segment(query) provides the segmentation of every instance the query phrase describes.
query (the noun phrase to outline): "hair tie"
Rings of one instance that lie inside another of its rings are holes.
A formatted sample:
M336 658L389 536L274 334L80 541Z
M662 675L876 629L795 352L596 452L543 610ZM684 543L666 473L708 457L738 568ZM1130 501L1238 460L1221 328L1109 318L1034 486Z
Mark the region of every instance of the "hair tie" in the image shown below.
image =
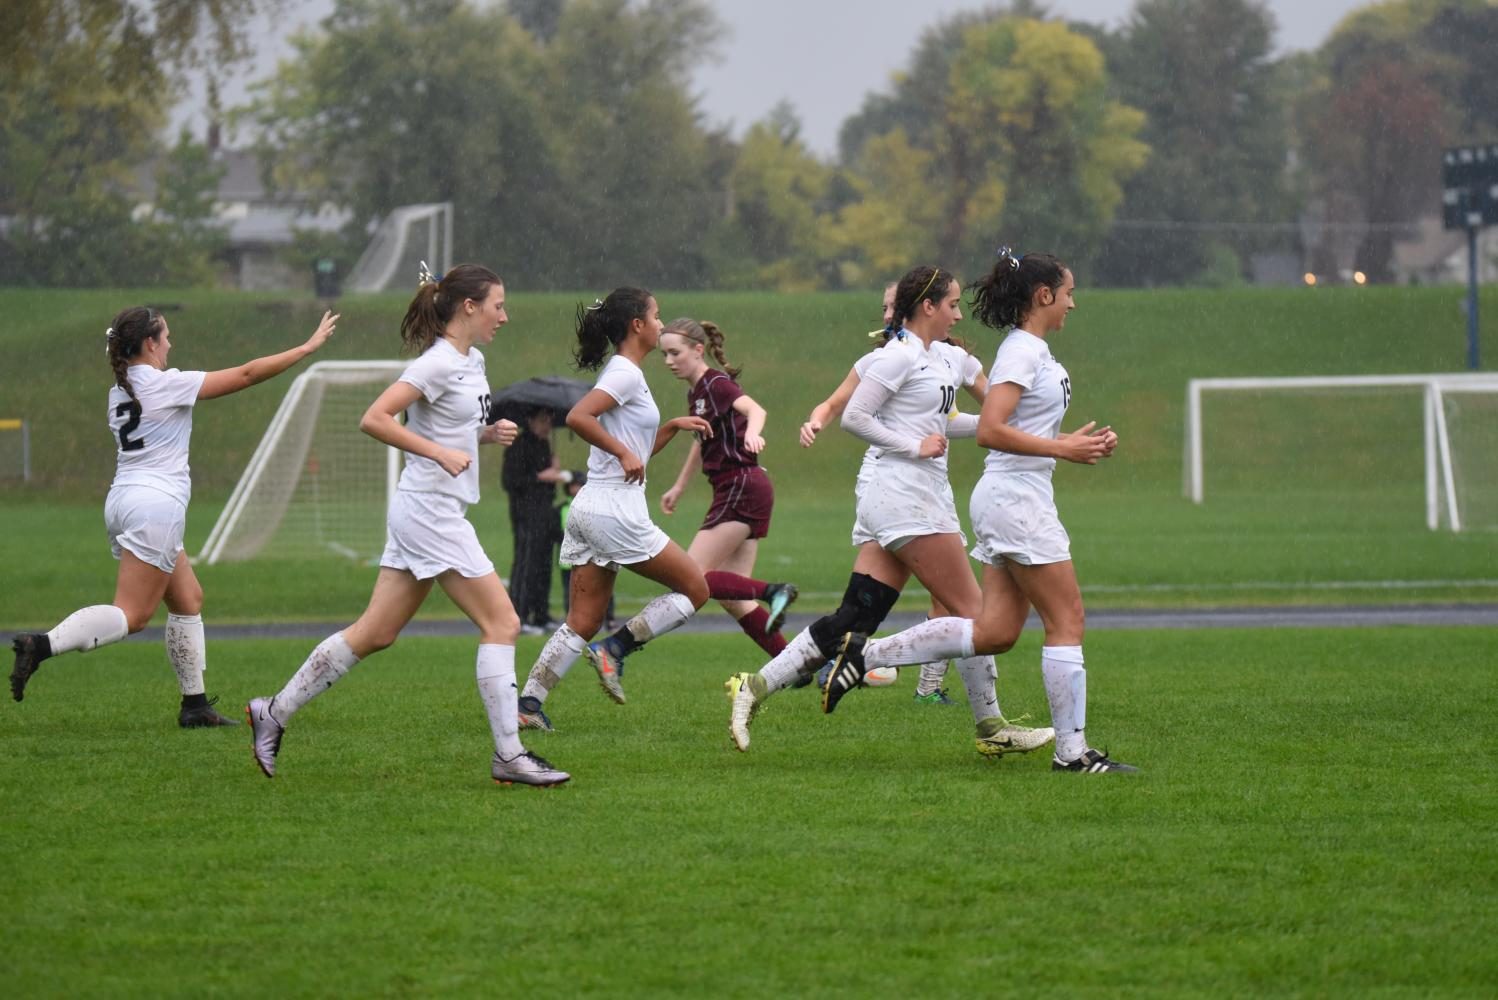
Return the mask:
M604 307L604 300L595 298L595 300L593 304L587 307L587 311L591 312L599 310Z
M109 347L110 343L115 337L115 332L112 327L106 328L106 356L109 352Z
M419 261L418 282L419 287L423 286L429 283L435 284L440 282L442 276L433 274L429 268L428 264L424 261Z
M1006 245L999 248L997 252L998 257L1009 264L1011 270L1018 270L1020 266L1020 260L1014 255L1012 247Z
M881 329L869 332L867 337L871 340L882 340L886 342L896 336L896 330L891 322Z

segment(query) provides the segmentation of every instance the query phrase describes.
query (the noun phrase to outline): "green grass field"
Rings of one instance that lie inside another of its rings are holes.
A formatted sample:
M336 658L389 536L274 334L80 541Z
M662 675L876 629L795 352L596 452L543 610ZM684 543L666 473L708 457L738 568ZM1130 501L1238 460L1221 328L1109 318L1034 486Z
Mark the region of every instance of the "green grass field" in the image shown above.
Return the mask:
M1498 712L1490 630L1102 632L1089 639L1090 733L1145 772L1127 779L1052 774L1044 757L984 761L971 749L968 709L914 706L909 685L852 694L833 717L821 716L810 688L777 697L756 724L749 754L729 748L722 678L754 652L741 637L682 635L632 661L627 707L608 703L583 666L550 700L558 733L528 734L530 745L575 775L563 790L499 789L487 780L488 734L473 691L470 641L413 639L371 660L292 722L273 783L250 763L245 729L183 732L173 726L174 686L158 647L134 643L45 665L21 705L6 705L0 791L6 804L0 886L7 927L8 995L490 995L502 991L613 995L975 995L1033 989L1092 996L1481 996L1498 980L1498 956L1485 943L1498 929L1494 780ZM239 698L278 687L310 643L244 640L211 649L210 685ZM1045 713L1033 636L1000 663L1006 710Z
M1145 773L1124 779L1051 774L1046 758L986 762L971 749L969 711L913 706L910 683L851 695L829 719L808 690L777 697L756 724L751 754L730 749L722 680L764 658L740 635L672 635L631 661L628 706L607 703L583 664L548 704L560 731L527 742L576 777L564 790L497 789L487 780L488 732L474 692L472 640L412 638L373 658L293 722L274 783L251 764L246 730L178 731L174 680L158 644L134 642L46 663L21 703L0 705L0 913L7 915L6 995L488 995L504 990L606 995L953 995L1046 990L1088 996L1490 996L1498 975L1490 938L1498 928L1494 633L1481 628L1093 632L1088 639L1090 737ZM1209 402L1207 503L1182 500L1180 459L1185 381L1193 376L1447 372L1463 363L1458 289L1095 293L1082 289L1079 310L1052 346L1077 386L1068 426L1093 418L1115 425L1125 445L1105 467L1059 469L1056 489L1089 608L1498 600L1498 529L1432 533L1424 525L1418 400L1354 397ZM116 308L138 300L171 307L175 365L212 369L296 343L317 321L313 303L217 292L0 292L0 415L32 421L36 483L0 482L0 632L44 627L113 593L100 509L114 461L104 418L103 329ZM847 580L856 442L834 429L811 451L795 447L794 429L863 348L874 295L662 295L663 311L719 320L749 390L772 412L767 453L780 500L758 575L797 581L806 611L831 605ZM349 620L364 607L374 572L346 560L310 556L201 567L207 623ZM197 552L290 381L205 404L195 420L188 550ZM510 291L512 322L487 355L493 385L566 368L574 297ZM313 641L210 641L208 687L229 706L281 686ZM327 358L392 358L403 295L352 299ZM1035 634L999 662L1005 710L1046 719ZM470 515L502 573L511 555L497 449L483 456L484 501ZM663 527L685 543L709 499L700 482ZM982 457L958 443L951 466L961 509ZM652 497L668 487L684 452L676 445L652 462ZM968 322L958 329L987 362L998 337ZM655 591L625 575L619 603L628 612ZM682 398L664 368L648 373L660 401ZM541 643L523 637L517 659L524 674ZM564 461L580 466L583 447L562 435ZM458 615L438 594L422 616Z

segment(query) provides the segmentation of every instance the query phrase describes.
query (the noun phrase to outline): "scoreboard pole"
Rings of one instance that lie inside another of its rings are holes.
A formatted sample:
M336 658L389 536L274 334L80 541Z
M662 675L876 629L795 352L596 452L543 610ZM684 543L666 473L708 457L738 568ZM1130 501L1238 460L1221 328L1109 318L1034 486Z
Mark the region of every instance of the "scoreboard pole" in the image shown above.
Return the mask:
M1468 290L1467 331L1468 337L1467 366L1470 371L1477 371L1480 367L1479 330L1479 308L1478 241L1479 227L1475 225L1467 225L1468 243Z

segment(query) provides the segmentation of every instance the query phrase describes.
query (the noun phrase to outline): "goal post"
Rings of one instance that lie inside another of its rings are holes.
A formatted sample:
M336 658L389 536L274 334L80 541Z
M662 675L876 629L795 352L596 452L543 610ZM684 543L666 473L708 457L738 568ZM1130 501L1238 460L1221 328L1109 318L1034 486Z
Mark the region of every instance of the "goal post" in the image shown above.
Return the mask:
M1498 454L1485 445L1498 436L1498 406L1462 405L1465 415L1460 427L1453 430L1452 407L1471 397L1498 398L1498 373L1208 378L1188 380L1183 463L1183 491L1194 503L1201 504L1205 497L1203 395L1212 392L1403 389L1420 392L1426 519L1429 529L1439 529L1443 517L1451 532L1464 529L1464 507L1482 499L1490 472L1481 468L1482 461L1498 466ZM1478 443L1473 446L1462 445L1468 439Z
M0 418L0 479L19 479L23 482L29 483L31 479L30 425L24 418Z
M403 206L393 209L377 226L366 248L343 282L345 289L354 292L378 292L414 284L420 262L426 261L434 273L441 274L453 265L453 205L450 201Z
M330 553L356 560L374 560L383 549L386 511L396 489L401 469L401 452L372 439L358 429L359 419L374 397L406 368L405 361L322 361L313 364L293 380L197 558L206 564L247 559L264 553L304 557Z

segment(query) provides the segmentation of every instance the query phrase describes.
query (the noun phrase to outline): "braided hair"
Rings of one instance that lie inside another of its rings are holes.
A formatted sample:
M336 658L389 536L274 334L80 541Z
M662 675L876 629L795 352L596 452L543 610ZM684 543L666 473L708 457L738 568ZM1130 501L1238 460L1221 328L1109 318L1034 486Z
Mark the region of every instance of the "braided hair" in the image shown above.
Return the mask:
M734 367L728 363L723 348L725 336L721 328L709 321L697 321L685 316L674 320L664 328L663 333L672 333L686 338L708 349L722 370L731 378L737 380L743 367Z
M107 355L113 372L116 385L123 389L132 400L137 399L128 375L129 362L140 355L146 339L160 336L164 324L161 314L149 307L138 306L125 309L116 315L106 333Z

